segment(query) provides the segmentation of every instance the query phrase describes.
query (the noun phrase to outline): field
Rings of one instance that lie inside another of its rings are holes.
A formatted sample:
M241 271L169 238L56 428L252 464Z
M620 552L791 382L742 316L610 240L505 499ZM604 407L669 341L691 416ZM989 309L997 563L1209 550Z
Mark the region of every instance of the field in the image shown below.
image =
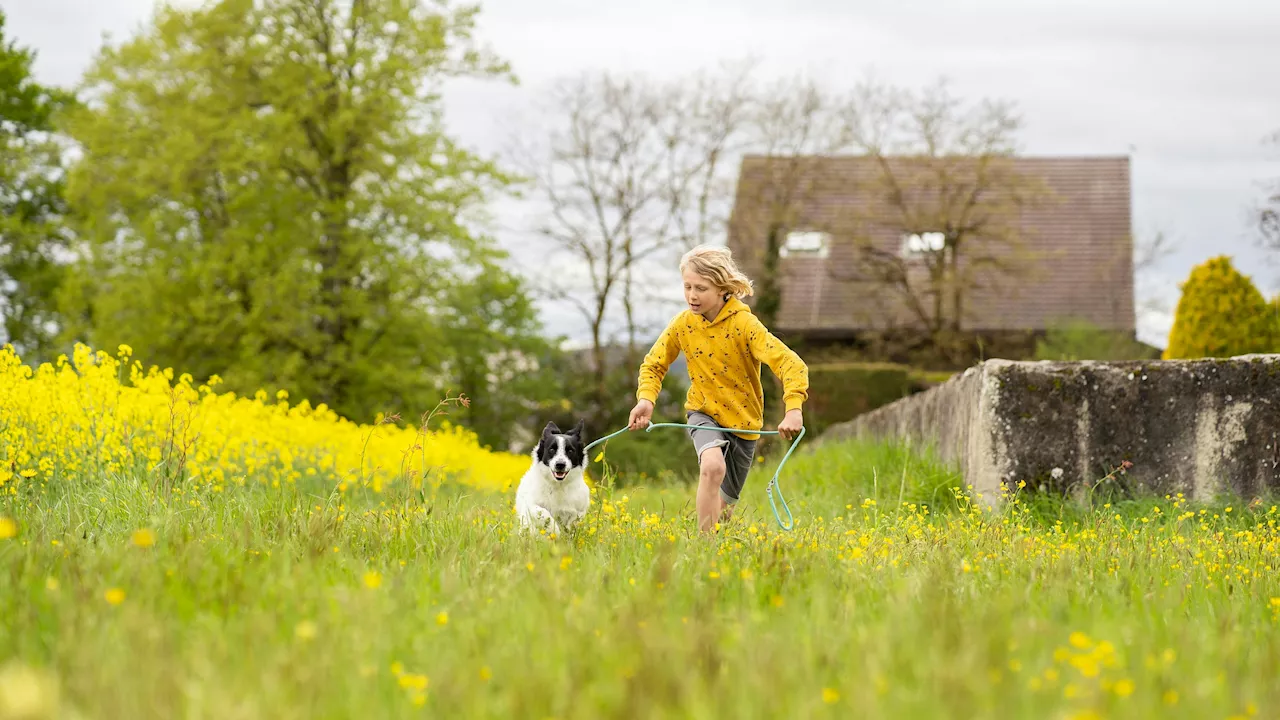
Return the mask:
M0 356L0 718L625 717L964 717L1275 717L1280 711L1280 582L1275 571L1280 511L1266 498L1227 499L1200 507L1178 497L1131 500L1096 498L1092 508L1067 507L1014 488L999 514L974 509L959 478L928 458L883 446L829 445L793 457L780 480L799 524L792 533L778 530L764 495L769 463L749 480L741 515L712 539L694 532L689 486L613 487L599 471L589 522L572 536L525 538L513 533L511 485L526 465L524 458L489 452L441 415L360 427L284 398L235 398L171 373L141 370L124 348L115 356L84 350L65 363L30 374L10 355Z

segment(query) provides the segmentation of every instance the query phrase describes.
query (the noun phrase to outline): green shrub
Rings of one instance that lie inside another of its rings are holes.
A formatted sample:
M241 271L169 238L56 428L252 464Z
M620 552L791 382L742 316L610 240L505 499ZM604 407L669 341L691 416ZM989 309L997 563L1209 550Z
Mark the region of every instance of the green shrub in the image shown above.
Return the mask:
M1273 322L1273 334L1274 340L1271 352L1280 353L1280 292L1272 300L1269 306L1269 313Z
M932 372L892 363L844 362L844 363L809 364L810 391L803 411L807 439L817 437L829 427L928 388L951 377L952 372ZM771 428L781 421L784 412L780 401L781 385L770 375L766 384L767 426ZM761 455L770 455L784 450L790 445L775 436L765 436L759 444Z
M1158 354L1157 350L1137 340L1128 333L1103 329L1086 320L1069 320L1049 329L1043 338L1037 341L1034 359L1039 360L1079 361L1084 360L1112 361L1152 359Z
M1236 270L1228 256L1217 256L1195 267L1188 278L1180 287L1181 293L1164 358L1228 357L1245 354L1275 351L1277 344L1276 314L1250 279Z

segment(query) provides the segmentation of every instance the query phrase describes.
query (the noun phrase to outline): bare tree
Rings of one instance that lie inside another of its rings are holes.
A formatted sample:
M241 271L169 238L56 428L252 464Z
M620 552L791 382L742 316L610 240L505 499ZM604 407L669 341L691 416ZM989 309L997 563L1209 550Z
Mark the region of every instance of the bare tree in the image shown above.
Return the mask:
M1268 183L1264 187L1265 198L1261 206L1257 211L1262 246L1280 253L1280 177ZM1268 138L1269 143L1280 146L1280 130Z
M742 183L739 187L731 221L738 237L763 227L764 243L740 243L745 251L743 260L755 270L757 298L754 311L766 326L774 326L781 305L781 255L787 235L802 223L801 213L815 188L816 176L811 170L814 158L836 154L848 148L851 137L841 122L839 99L808 77L783 78L762 89L751 103ZM757 173L746 172L747 163L757 163L762 170Z
M610 317L621 311L629 363L638 361L638 336L645 326L637 311L637 301L645 296L644 272L649 268L671 262L678 252L715 236L727 216L725 161L734 151L745 116L748 65L726 66L719 75L700 74L662 85L640 76L616 76L608 73L586 74L559 83L548 95L551 123L543 149L521 153L520 166L533 180L535 197L548 216L537 232L556 249L569 255L585 275L585 287L571 287L558 277L551 295L576 307L591 329L591 360L597 420L608 406L609 336Z
M911 322L945 358L954 351L967 312L966 301L975 290L998 286L1000 279L1031 271L1031 263L1019 219L1021 210L1044 201L1049 194L1041 181L1018 172L1013 164L1021 122L1010 103L986 100L968 108L950 94L945 80L916 93L868 80L859 84L847 103L846 118L854 147L873 162L876 170L860 189L867 199L848 214L844 231L858 249L857 276L884 284L901 302Z

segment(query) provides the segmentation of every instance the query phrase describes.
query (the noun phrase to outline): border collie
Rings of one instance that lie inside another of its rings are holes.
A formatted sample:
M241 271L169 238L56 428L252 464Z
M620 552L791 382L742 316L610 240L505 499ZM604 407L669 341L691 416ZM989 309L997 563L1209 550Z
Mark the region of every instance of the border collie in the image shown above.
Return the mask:
M586 514L590 503L590 491L584 480L585 456L583 439L584 421L580 420L574 428L562 433L554 422L549 422L544 429L540 440L532 452L532 464L521 479L516 493L515 508L522 529L536 531L542 529L558 534L570 529Z

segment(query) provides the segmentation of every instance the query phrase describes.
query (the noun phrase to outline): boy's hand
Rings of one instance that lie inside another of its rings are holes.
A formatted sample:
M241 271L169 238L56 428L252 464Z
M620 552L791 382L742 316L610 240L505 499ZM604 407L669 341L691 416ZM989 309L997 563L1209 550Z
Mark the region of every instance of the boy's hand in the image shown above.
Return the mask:
M795 409L787 412L783 420L778 426L778 431L781 436L789 440L794 438L800 431L803 427L803 421L801 409Z
M650 424L654 406L649 400L641 399L631 411L629 421L629 430L638 430L646 428Z

